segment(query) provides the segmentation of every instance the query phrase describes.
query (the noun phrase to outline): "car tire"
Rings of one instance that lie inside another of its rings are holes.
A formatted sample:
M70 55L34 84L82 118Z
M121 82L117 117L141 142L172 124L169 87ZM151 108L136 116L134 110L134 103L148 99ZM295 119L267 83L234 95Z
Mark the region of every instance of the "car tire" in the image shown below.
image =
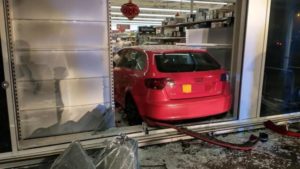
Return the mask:
M132 97L133 96L128 96L127 98L126 96L125 111L125 112L127 116L128 123L130 126L137 125L141 124L142 123L142 119L139 113L136 105Z

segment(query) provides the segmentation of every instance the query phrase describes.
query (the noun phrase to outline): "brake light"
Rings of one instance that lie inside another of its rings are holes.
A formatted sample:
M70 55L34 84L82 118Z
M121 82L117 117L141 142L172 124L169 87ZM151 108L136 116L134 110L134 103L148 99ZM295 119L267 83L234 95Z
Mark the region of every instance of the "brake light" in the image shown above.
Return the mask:
M227 73L223 73L221 76L221 81L227 82L228 80L229 82L229 75Z
M149 79L145 79L145 86L148 88L158 90L162 90L166 85L168 81L167 78L147 78Z

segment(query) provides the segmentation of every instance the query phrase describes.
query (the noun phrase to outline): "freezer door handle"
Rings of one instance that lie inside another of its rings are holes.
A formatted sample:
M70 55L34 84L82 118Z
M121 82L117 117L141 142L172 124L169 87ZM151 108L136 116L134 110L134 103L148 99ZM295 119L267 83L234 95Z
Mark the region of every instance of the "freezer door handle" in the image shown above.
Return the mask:
M7 89L9 87L9 83L7 81L3 81L1 84L1 86L3 89Z

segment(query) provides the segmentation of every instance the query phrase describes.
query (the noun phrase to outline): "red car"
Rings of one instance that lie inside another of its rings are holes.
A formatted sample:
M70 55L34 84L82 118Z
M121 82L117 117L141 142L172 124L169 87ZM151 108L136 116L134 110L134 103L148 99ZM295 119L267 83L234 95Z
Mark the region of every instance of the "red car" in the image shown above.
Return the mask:
M200 118L224 113L231 109L231 96L230 85L228 75L225 70L221 68L220 64L204 50L197 50L192 48L175 46L140 46L136 47L121 49L114 59L114 81L115 101L124 108L130 125L140 124L142 119L149 118L153 120L171 121Z

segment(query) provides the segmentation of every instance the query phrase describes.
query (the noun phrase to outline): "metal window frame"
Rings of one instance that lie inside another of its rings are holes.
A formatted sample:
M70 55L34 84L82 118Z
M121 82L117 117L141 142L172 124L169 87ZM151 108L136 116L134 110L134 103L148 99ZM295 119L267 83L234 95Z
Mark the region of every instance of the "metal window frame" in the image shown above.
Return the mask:
M272 0L269 0L267 6L267 14L266 19L267 17L266 28L266 32L264 38L264 45L262 50L263 56L261 62L262 62L261 66L260 77L259 82L260 80L260 84L258 92L257 108L256 113L256 117L258 118L262 115L260 114L262 98L263 89L264 73L266 60L267 46L268 40L269 24L270 18L271 6Z
M267 38L268 34L269 18L271 0L250 0L246 1L239 0L245 5L243 10L247 10L244 17L247 19L242 27L245 27L245 31L241 31L239 36L234 38L237 42L238 48L234 52L238 55L244 55L243 59L239 60L242 64L241 79L235 83L241 82L241 87L235 90L240 91L240 96L236 96L236 99L240 105L234 109L239 110L240 115L238 120L214 123L189 126L188 128L198 132L214 132L215 134L238 131L258 128L262 127L263 122L270 119L276 122L282 122L295 121L300 119L300 113L295 113L265 117L260 117L260 107L262 91L266 52ZM11 87L7 90L7 94L9 113L9 118L13 151L9 153L0 154L0 163L8 163L17 160L23 160L35 158L41 158L46 156L55 155L63 151L68 145L67 141L58 145L46 146L38 148L19 150L16 129L13 89ZM140 146L163 143L187 139L191 137L179 134L173 129L151 129L149 135L144 134L141 126L127 127L124 130L129 136L138 140ZM86 135L91 133L85 133L77 134L68 137L73 139L81 137L83 146L88 149L97 148L102 147L104 141L112 139L112 131L110 135L102 134L86 139ZM5 77L10 83L12 78L10 72L11 69L9 65L7 39L4 26L1 26L1 31L3 47L3 51L5 70ZM0 23L5 26L3 11L3 1L0 2ZM249 77L254 85L249 86L248 81ZM113 89L113 77L111 72L111 84ZM55 137L45 140L51 142ZM110 7L110 3L108 3L108 12ZM258 18L263 22L258 22L257 19ZM255 68L251 67L254 62ZM113 133L118 133L118 130ZM110 62L113 63L111 58ZM252 98L252 93L254 94ZM255 16L260 15L259 17ZM243 30L244 28L239 29Z
M269 18L271 0L249 0L248 5L248 9L247 24L245 38L245 43L242 79L240 109L240 120L249 119L254 119L260 117L260 106L262 93L261 89L263 84L264 65L266 56L266 49L268 32Z
M12 69L11 66L11 60L9 59L8 36L6 32L7 29L9 29L7 23L6 25L5 19L7 14L4 11L4 1L2 0L0 4L0 24L2 25L0 28L2 48L3 62L3 66L5 79L9 84L8 88L6 89L7 99L8 115L9 119L11 140L12 149L12 153L18 152L18 139L16 121L15 111L14 93L12 83L13 85L13 78L11 73L10 73Z
M76 140L84 140L87 138L87 134L89 135L91 140L96 137L91 136L91 132L85 132L73 134L58 136L51 137L47 137L40 139L33 139L23 140L19 139L18 134L17 109L17 104L14 85L13 69L12 65L13 59L10 57L11 51L10 45L11 46L9 38L10 38L10 30L11 30L9 22L5 19L9 17L9 12L6 10L8 2L8 0L0 0L0 34L2 46L3 62L4 67L3 67L5 75L5 81L9 82L9 86L6 90L7 95L8 113L9 119L12 149L12 152L4 153L0 153L0 162L2 157L9 156L13 156L20 153L25 148L29 149L33 147L24 147L24 145L34 144L46 140L44 144L38 145L34 147L44 147L48 145L61 144L65 143L70 142L75 139ZM112 48L110 43L111 41L111 16L107 14L107 31L109 34L108 39L107 45L108 43L109 68L111 71L113 67ZM110 80L109 85L111 86L110 91L111 98L110 100L113 112L114 111L113 74L110 70L109 76ZM107 5L106 9L108 13L110 10L110 2L111 1L107 0ZM103 137L107 137L112 134L107 134L102 134L97 136ZM59 142L55 141L60 139L62 140ZM119 132L114 134L115 135L119 135Z

